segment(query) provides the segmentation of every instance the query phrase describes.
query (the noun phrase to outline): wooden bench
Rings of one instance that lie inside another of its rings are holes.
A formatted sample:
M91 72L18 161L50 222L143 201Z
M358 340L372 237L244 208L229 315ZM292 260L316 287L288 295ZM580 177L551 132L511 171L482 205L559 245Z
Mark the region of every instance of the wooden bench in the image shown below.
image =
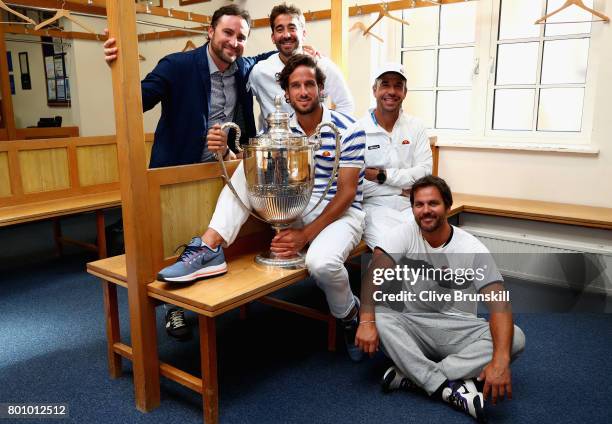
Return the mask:
M53 220L54 236L57 250L61 255L63 244L73 244L90 250L97 251L100 258L106 257L106 248L104 210L121 206L118 176L117 149L115 136L101 136L99 137L76 137L53 139L0 141L0 227L8 226L48 219ZM62 235L61 217L95 211L96 217L96 244L73 240ZM146 136L147 156L148 161L153 137L151 133Z
M540 201L458 193L453 193L454 205L458 213L465 212L523 219L605 229L612 230L612 208L597 207Z
M289 270L264 267L255 263L254 255L268 248L273 234L269 226L254 220L249 219L242 229L236 242L224 250L229 271L225 275L187 285L175 285L153 280L146 284L146 296L160 302L173 304L198 314L202 368L202 378L194 376L163 362L158 362L158 373L204 395L204 413L214 423L218 413L216 365L216 340L214 319L225 312L239 307L244 315L244 306L250 302L257 301L327 323L328 350L334 350L336 342L336 319L327 313L267 296L278 290L305 279L309 275L305 269ZM175 247L196 234L201 234L207 227L215 207L217 197L224 185L219 164L200 164L194 165L148 170L148 186L149 216L152 229L152 258L155 271L176 260ZM121 375L121 358L134 359L132 347L121 342L117 300L117 285L129 288L129 280L125 254L92 262L87 265L88 272L101 278L103 283L107 333L109 370L112 377ZM367 251L367 246L362 241L350 256L357 256ZM230 173L236 169L239 161L226 163ZM146 354L157 358L156 344ZM151 318L155 329L155 315Z

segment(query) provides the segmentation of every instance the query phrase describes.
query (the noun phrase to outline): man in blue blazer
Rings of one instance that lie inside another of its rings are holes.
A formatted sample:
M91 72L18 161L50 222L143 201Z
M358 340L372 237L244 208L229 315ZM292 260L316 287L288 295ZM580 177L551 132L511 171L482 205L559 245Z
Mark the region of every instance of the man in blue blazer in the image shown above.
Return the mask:
M259 60L265 59L275 52L265 53L254 57L242 58L250 28L251 19L249 13L235 5L228 5L220 8L214 12L208 32L209 42L203 46L191 51L171 54L163 58L154 69L142 82L142 100L145 113L161 101L163 109L156 129L149 168L190 164L215 160L213 153L219 151L226 153L220 130L214 125L229 121L237 122L242 130L241 143L246 143L256 132L253 110L253 95L245 88L252 68ZM118 57L114 39L110 37L105 44L105 59L109 64ZM230 147L234 135L230 133Z
M246 86L251 69L260 60L266 59L272 52L249 58L242 58L249 34L251 21L249 13L235 5L229 5L220 8L214 12L208 32L209 42L203 46L188 52L175 53L164 57L142 82L142 100L145 113L161 101L163 109L156 129L149 168L153 168L216 161L215 153L221 153L226 159L230 153L225 139L233 146L233 130L227 138L220 128L221 123L232 121L238 124L242 131L241 143L246 143L249 137L255 136L256 130L253 112L253 96ZM187 339L192 335L181 308L168 307L166 313L166 330L170 336L180 339ZM109 64L116 59L118 51L114 38L110 38L104 43L105 59Z

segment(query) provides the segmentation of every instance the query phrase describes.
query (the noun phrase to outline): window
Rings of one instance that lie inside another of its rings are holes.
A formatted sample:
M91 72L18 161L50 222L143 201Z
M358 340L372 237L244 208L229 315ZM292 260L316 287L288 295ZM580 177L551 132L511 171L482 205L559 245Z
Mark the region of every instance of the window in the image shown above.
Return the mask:
M402 18L410 22L410 26L403 26L402 43L402 62L409 71L407 84L409 92L406 99L405 110L424 119L428 127L461 130L470 129L473 72L475 63L476 21L477 2L466 2L440 6L411 9L404 11Z
M498 25L497 36L493 47L496 59L495 73L490 92L493 96L490 120L492 130L504 130L534 132L570 132L579 133L582 129L582 121L586 82L591 23L533 25L534 21L545 14L557 9L563 4L563 0L501 0L497 19ZM585 17L579 8L571 8L551 18L549 22L591 20L591 16ZM593 7L593 0L584 2L588 6Z
M546 25L534 25L537 19L563 5L564 0L480 0L403 10L403 18L412 25L403 27L401 39L401 60L408 73L408 93L404 106L406 112L421 117L434 134L474 139L507 138L536 140L551 139L566 143L585 139L590 131L588 68L592 15L573 6L550 18ZM593 7L593 0L584 0L585 5Z

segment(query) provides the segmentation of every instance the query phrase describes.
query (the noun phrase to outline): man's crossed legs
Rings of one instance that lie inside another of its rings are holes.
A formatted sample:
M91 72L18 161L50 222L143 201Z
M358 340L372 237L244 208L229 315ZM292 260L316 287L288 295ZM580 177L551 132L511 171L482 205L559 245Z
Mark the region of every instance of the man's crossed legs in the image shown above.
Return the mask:
M390 390L398 388L421 388L430 396L439 397L480 420L484 418L482 393L477 389L473 379L477 378L484 367L491 361L493 353L493 344L488 321L474 317L451 316L439 313L400 313L384 309L377 309L376 322L378 332L385 351L395 364L394 368L387 370L383 383L383 389ZM515 325L511 353L512 361L524 350L525 336L521 329Z

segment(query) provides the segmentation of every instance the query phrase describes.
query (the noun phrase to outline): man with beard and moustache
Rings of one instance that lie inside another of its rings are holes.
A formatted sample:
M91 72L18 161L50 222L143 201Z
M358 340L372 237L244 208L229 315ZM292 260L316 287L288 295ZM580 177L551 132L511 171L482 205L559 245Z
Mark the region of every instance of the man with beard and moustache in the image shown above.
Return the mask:
M366 133L366 146L365 159L366 169L364 187L364 210L366 214L366 225L363 239L376 254L376 246L391 254L402 250L404 241L400 238L393 238L393 228L409 222L412 218L409 199L410 188L416 180L432 173L432 154L425 126L420 120L402 112L402 104L407 95L406 77L403 67L398 63L386 63L377 70L372 90L377 105L358 121Z
M477 304L461 305L462 310L452 303L438 302L405 301L400 309L389 303L377 303L375 307L372 300L373 286L368 276L362 283L362 296L361 323L357 332L356 345L371 355L378 349L379 337L384 351L395 363L384 374L382 384L383 392L400 389L407 390L423 390L435 399L439 399L480 421L485 421L484 402L490 394L493 404L505 397L512 398L512 389L510 363L524 350L525 336L521 329L514 325L510 303L504 300L486 302L490 314L489 322L476 316ZM414 220L396 230L407 240L405 251L401 252L405 258L426 258L427 262L434 264L438 255L455 273L459 269L481 270L482 278L474 278L469 287L464 288L483 294L503 293L503 279L486 247L471 234L448 223L447 217L452 205L452 193L445 181L439 177L427 176L414 182L410 196ZM394 268L397 262L385 253L374 259L368 273L377 268ZM414 286L422 284L431 292L432 287L426 277L414 282Z
M249 87L256 97L261 109L259 130L264 130L266 117L275 110L275 97L284 94L276 79L276 75L281 72L286 63L293 55L303 53L304 49L303 42L306 36L305 18L300 9L293 5L283 3L272 8L269 19L271 31L271 38L278 51L265 60L258 62L251 73L249 79ZM325 92L335 106L335 111L347 115L352 115L354 111L354 101L340 70L329 58L321 57L317 61L317 66L322 70L326 77ZM283 106L283 111L289 113L293 112L289 103Z
M354 344L354 337L358 322L359 300L351 291L348 273L343 264L352 250L359 242L362 236L364 215L361 205L361 188L363 180L363 165L364 133L352 124L350 118L329 109L320 101L320 94L324 87L325 76L312 57L299 54L291 57L279 75L278 82L285 92L285 97L295 111L289 124L293 133L313 138L318 124L322 122L338 122L342 140L338 171L328 193L317 209L303 218L303 227L283 230L273 238L270 250L280 257L293 257L309 245L305 259L307 268L325 294L331 313L343 323L349 354L353 360L360 360L362 353ZM242 207L227 185L221 192L208 228L203 235L192 239L187 250L176 263L160 271L158 280L179 283L192 282L200 278L223 273L227 270L222 247L232 244L249 215ZM315 154L315 182L309 205L305 210L311 210L324 193L327 184L333 170L332 164L335 158L335 134L329 130L323 130L321 137L324 142ZM245 205L249 206L243 162L231 177L231 182Z
M244 144L256 134L252 95L246 87L249 75L255 63L268 57L272 52L249 58L242 57L250 30L251 19L249 13L235 5L227 5L214 11L208 33L209 41L203 46L190 51L171 54L163 58L141 83L143 108L145 112L162 102L161 116L155 132L149 167L153 168L216 161L215 153L222 154L227 161L236 157L227 147L227 134L220 129L220 124L229 121L234 121L241 127L242 135L240 142ZM192 336L183 309L166 306L166 330L169 335L180 340L187 340ZM105 61L110 65L117 58L118 50L115 38L109 38L104 44ZM231 130L230 139L236 136Z
M190 51L171 54L163 58L141 83L143 106L145 112L162 102L161 116L156 129L150 163L151 168L215 161L215 152L223 154L227 158L231 155L219 126L222 122L235 121L242 129L241 145L247 143L249 138L256 135L252 96L247 89L248 77L255 64L275 53L269 52L253 57L242 57L250 31L251 19L249 13L235 5L227 5L214 11L208 31L208 42L203 46ZM109 38L104 44L105 59L109 65L116 59L118 52L115 38ZM230 138L235 136L232 130Z

